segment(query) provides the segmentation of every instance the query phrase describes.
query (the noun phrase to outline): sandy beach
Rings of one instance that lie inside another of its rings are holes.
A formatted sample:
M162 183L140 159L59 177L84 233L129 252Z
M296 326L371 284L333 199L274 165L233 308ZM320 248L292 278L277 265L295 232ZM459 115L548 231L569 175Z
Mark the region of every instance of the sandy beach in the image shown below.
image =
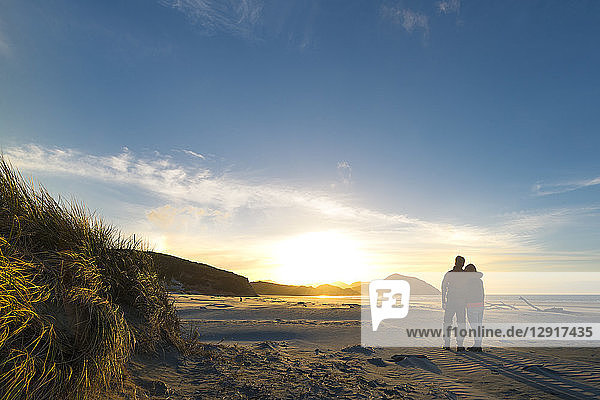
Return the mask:
M326 399L334 398L367 399L456 399L496 399L500 398L523 399L587 399L600 397L600 351L596 348L487 348L481 353L447 351L440 348L365 348L360 346L360 300L340 297L272 297L242 298L184 295L174 295L177 309L186 329L197 328L201 335L201 356L185 357L174 354L164 354L157 359L138 356L131 363L132 383L136 384L136 398L171 399Z
M401 399L600 399L600 50L600 1L469 1L465 0L285 1L249 0L55 1L0 1L0 400Z

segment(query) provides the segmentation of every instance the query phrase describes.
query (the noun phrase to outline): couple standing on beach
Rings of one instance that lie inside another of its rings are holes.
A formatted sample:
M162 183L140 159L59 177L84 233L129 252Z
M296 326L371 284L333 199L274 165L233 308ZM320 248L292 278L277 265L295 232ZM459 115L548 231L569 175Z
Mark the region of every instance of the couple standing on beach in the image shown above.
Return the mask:
M472 263L463 268L466 260L460 255L456 257L454 268L446 273L442 282L442 307L445 311L443 323L444 349L450 349L450 341L451 331L456 337L457 351L464 351L464 339L468 332L466 328L466 317L468 319L475 345L467 349L471 351L482 352L481 344L482 340L481 334L484 305L484 290L481 272L477 272L476 268ZM452 328L453 320L456 315L458 329Z

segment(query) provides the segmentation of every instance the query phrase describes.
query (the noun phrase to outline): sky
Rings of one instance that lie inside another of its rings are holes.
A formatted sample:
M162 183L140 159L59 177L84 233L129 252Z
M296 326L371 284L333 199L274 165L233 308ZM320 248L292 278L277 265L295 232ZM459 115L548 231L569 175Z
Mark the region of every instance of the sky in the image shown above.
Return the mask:
M61 1L28 2L0 0L0 147L7 160L59 197L80 200L127 235L135 233L154 249L240 273L251 279L306 284L375 279L395 272L416 275L448 270L458 253L484 271L600 271L600 115L597 111L600 97L600 3L593 1L261 1L257 0Z

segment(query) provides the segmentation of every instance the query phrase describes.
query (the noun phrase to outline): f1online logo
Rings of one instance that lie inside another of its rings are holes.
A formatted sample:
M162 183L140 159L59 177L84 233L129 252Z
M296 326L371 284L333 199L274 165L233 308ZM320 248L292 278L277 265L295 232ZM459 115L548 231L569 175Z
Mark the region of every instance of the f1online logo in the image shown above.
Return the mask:
M401 280L375 280L370 282L369 287L369 293L372 327L373 331L377 330L381 322L385 319L400 319L406 317L409 311L410 291L410 285L407 281Z

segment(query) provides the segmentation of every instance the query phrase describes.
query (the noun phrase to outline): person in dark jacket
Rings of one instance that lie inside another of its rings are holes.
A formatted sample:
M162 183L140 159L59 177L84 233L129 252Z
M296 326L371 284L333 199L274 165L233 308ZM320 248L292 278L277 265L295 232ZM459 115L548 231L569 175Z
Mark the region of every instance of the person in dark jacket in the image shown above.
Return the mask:
M460 255L455 258L455 264L452 270L448 271L444 276L441 289L442 299L442 307L445 311L444 312L443 329L444 349L450 349L450 329L452 328L454 316L456 316L456 320L459 330L466 328L466 319L465 308L466 304L465 295L465 277L462 269L466 260ZM463 341L464 337L456 334L457 351L464 351Z
M467 350L471 351L482 352L482 337L478 328L482 326L484 307L484 287L482 279L483 274L477 271L476 267L472 264L468 264L463 271L467 273L467 278L465 287L466 303L466 312L468 321L471 329L479 333L474 336L474 345Z

